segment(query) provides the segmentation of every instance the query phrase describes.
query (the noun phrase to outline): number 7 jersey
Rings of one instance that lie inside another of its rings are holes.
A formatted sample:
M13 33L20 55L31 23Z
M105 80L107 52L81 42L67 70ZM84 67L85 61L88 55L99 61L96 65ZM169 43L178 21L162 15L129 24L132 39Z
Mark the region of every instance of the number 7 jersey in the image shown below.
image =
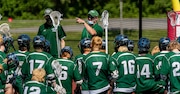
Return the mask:
M92 52L83 57L83 61L85 64L85 74L87 75L88 81L88 86L90 90L90 93L95 94L100 93L108 89L109 89L109 81L108 77L110 74L111 73L117 69L115 64L113 63L115 62L111 62L112 58L109 55L102 52Z

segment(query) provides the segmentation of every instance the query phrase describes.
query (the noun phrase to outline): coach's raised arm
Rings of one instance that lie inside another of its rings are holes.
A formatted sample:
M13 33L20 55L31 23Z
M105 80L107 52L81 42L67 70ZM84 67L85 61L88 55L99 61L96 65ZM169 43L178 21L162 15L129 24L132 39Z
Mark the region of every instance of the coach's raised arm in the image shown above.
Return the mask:
M82 19L77 17L76 20L77 23L82 24L84 25L84 29L82 31L81 39L87 38L91 38L90 39L94 36L97 36L102 37L103 33L103 29L102 28L98 23L98 19L99 13L95 10L90 10L88 13L88 19L87 23L86 21Z

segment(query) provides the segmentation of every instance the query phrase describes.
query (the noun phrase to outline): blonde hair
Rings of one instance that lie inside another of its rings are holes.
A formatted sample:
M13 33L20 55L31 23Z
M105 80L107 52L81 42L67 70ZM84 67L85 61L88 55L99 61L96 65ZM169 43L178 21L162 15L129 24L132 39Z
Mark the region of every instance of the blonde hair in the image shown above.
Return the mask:
M0 45L4 44L3 43L3 37L0 33Z
M32 73L32 78L30 79L36 81L40 82L44 82L45 80L45 78L44 78L46 74L45 70L42 68L38 68L40 69L34 69Z
M97 48L101 49L102 47L102 38L98 36L94 36L91 41L92 48Z
M159 52L160 52L159 46L156 46L152 49L151 54L153 55Z
M168 50L171 51L175 49L179 49L180 47L178 42L174 40L172 41L170 41L170 42L167 47L168 47Z
M0 65L0 73L2 73L4 69L1 63Z
M128 46L121 46L118 48L118 52L125 52L129 51L127 47Z

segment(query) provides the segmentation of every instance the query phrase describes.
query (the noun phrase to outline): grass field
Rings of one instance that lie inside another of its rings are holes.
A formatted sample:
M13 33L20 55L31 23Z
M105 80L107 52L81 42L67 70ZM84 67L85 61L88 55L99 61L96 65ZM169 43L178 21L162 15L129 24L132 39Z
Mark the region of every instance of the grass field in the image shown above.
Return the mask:
M150 39L151 43L151 50L154 46L158 45L158 40L162 37L166 37L167 35L167 31L165 30L144 30L142 34L142 36ZM65 39L66 43L67 46L71 46L73 50L74 54L75 57L77 55L80 54L80 52L77 46L79 41L80 41L81 32L66 32L67 36ZM109 42L108 40L108 46L109 54L112 54L114 50L114 40L115 36L119 34L119 31L109 31L108 36L109 36L108 38ZM134 53L137 53L137 42L139 37L138 36L138 31L134 30L128 30L124 31L124 34L128 36L129 38L130 39L134 41L135 42L135 46ZM20 33L17 32L12 34L13 36L14 41L15 39L14 44L16 49L18 48L17 43L17 38L20 34L24 34L22 32ZM25 34L27 34L31 37L31 41L35 35L36 37L36 33L35 33L34 33L29 32ZM31 46L31 51L33 51L32 44Z
M44 20L14 20L13 22L9 23L9 22L5 20L1 20L3 21L0 21L0 25L2 23L8 23L10 26L10 28L21 28L36 27L40 26L43 22L44 24ZM158 45L158 40L162 37L166 37L167 35L167 30L143 30L142 35L142 37L145 37L150 39L151 43L151 49L156 45ZM65 38L66 44L67 45L72 47L74 54L74 56L78 54L80 54L80 52L77 46L81 36L81 32L66 32L67 37ZM114 43L113 43L115 36L119 34L121 32L117 30L112 30L114 31L108 31L108 46L109 54L112 54L114 50ZM134 41L135 43L134 53L137 53L137 43L139 36L137 35L139 35L137 30L124 30L124 34L128 36L129 38L130 39ZM63 25L72 25L76 24L74 19L65 19L60 23ZM14 40L15 40L14 43L16 49L18 48L17 43L17 38L20 34L24 34L21 32L15 32L17 33L12 33ZM37 33L35 32L28 32L25 34L27 34L31 37L31 41L35 35L36 36ZM32 45L31 46L31 50L29 51L33 51Z

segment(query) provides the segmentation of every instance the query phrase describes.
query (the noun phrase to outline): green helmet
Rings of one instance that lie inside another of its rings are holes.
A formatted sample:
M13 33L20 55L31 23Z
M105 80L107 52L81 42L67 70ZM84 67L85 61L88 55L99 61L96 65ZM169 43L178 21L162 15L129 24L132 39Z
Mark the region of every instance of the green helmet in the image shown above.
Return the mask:
M50 15L50 14L53 10L51 8L47 8L46 10L45 8L44 15L45 16Z
M87 13L93 17L98 17L99 15L99 13L95 10L91 10Z

